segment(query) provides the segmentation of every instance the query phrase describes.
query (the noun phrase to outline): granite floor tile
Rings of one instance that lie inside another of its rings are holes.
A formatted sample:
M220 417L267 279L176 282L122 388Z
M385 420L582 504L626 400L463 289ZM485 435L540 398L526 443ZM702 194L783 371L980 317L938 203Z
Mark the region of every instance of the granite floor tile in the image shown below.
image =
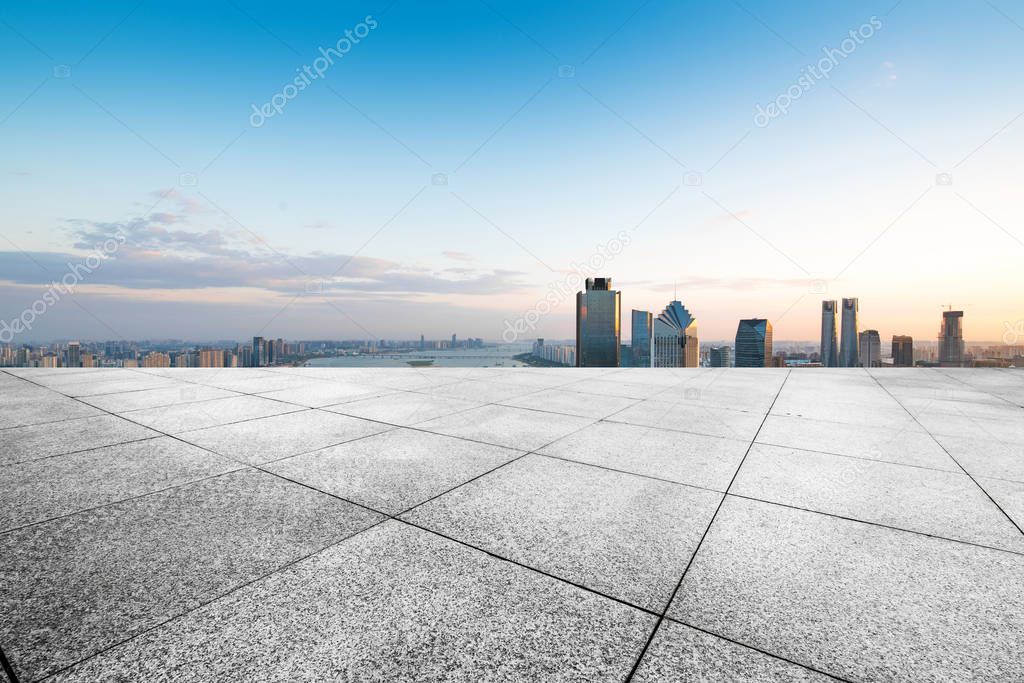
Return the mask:
M12 399L0 399L0 429L55 422L79 418L103 415L102 411L73 399L64 397L51 391L38 388L34 390L16 393Z
M1013 521L1019 529L1024 530L1024 482L1007 481L1007 480L977 477L977 481L980 485Z
M161 437L84 451L59 457L29 461L0 468L0 490L4 491L4 502L0 509L0 531L22 526L189 482L240 468L237 463L168 437Z
M335 445L388 430L388 425L318 410L302 410L302 411L180 433L179 438L233 459L253 465L257 465Z
M625 680L653 625L655 617L391 520L95 658L59 677L59 681L85 681L107 676L133 681L157 678L172 670L177 680L230 681L258 679L298 681L326 680L567 681Z
M1024 441L995 441L977 438L952 436L939 434L934 437L961 466L974 476L997 478L1024 482Z
M778 415L769 415L757 438L758 443L804 449L929 468L960 472L959 468L932 436L925 431L909 416L904 424L899 427L882 428Z
M77 381L71 384L63 384L53 387L57 392L74 397L83 397L106 394L163 388L174 388L180 383L171 379L145 375L140 373L125 372L102 379L92 379L85 381Z
M237 396L235 397L131 411L122 414L125 418L163 432L172 434L253 419L303 410L301 406L254 396Z
M1024 668L1024 650L1018 647L1024 624L1024 556L860 523L730 496L723 505L671 606L670 616L755 647L851 680L919 681L960 680L1002 681L1015 679Z
M547 389L534 393L501 401L501 405L533 409L562 414L602 419L635 403L636 399L625 398L613 396L598 396L557 389Z
M534 455L530 455L448 493L406 514L404 519L526 565L653 611L662 611L722 497L718 493Z
M490 403L508 400L539 391L536 387L525 386L518 384L508 384L492 381L470 380L464 380L423 390L423 393L433 396L452 398L480 403Z
M301 387L284 389L263 393L261 396L302 406L311 407L322 407L391 393L391 390L373 386L342 381L321 381L307 384Z
M609 421L668 429L749 441L753 439L764 418L764 414L730 410L705 406L695 401L668 402L656 400L649 400L634 405L610 417Z
M118 413L134 410L174 405L237 396L234 392L194 383L180 382L168 387L82 397L82 401L106 411Z
M0 432L0 466L45 458L58 455L159 436L157 432L115 416L101 414L95 417L81 418L60 422L14 428Z
M267 469L310 486L389 514L399 513L521 455L519 451L403 428L396 429L352 442L272 463Z
M481 406L479 401L468 401L410 392L401 392L366 399L362 399L333 406L325 406L323 410L336 412L357 417L403 426L412 426L433 419Z
M20 680L32 680L76 662L183 613L375 523L380 518L367 511L261 472L244 470L0 535L0 640ZM110 680L118 672L104 669L98 679Z
M695 680L704 683L733 683L739 681L776 681L790 683L824 683L835 679L808 669L670 620L665 620L659 627L632 680L638 683L687 683Z
M727 488L750 442L613 422L600 422L541 448L539 452L575 461L722 491Z
M417 426L428 431L475 440L525 451L536 449L593 423L595 419L494 405L489 405L421 423Z
M735 494L967 542L1024 552L1024 537L970 478L961 472L947 472L798 450L754 444L730 491Z

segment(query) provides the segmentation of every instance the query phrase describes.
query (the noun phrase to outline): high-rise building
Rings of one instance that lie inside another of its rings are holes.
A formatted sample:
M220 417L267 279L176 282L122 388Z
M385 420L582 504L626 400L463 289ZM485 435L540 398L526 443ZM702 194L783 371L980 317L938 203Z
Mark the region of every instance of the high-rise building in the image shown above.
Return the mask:
M697 333L697 320L679 301L673 300L653 322L651 352L651 367L699 367L699 343Z
M224 352L220 349L203 349L199 351L199 367L206 368L224 367Z
M769 367L772 356L772 325L765 319L755 319L740 320L738 327L735 342L735 367Z
M837 302L833 300L824 300L822 304L820 355L822 367L839 367L837 328Z
M865 330L859 334L859 345L858 349L859 357L859 361L862 367L881 367L880 349L880 336L877 330Z
M914 359L913 340L911 336L901 335L894 335L892 339L892 355L894 367L912 367L914 364Z
M67 350L67 361L65 365L68 367L81 367L81 349L79 341L73 341L68 343Z
M252 352L252 367L262 367L267 365L266 349L266 345L262 336L253 337Z
M841 336L839 353L840 367L859 367L859 355L858 320L859 302L857 298L843 298L842 303Z
M951 367L961 367L964 361L965 345L962 330L963 311L948 310L943 312L943 317L938 339L938 358L940 366Z
M616 367L620 366L621 322L621 292L611 289L611 278L587 278L585 282L585 291L577 292L576 359L576 367Z
M718 347L712 347L709 352L709 363L711 367L731 367L732 359L732 348L728 346L720 346Z
M158 352L149 352L142 360L142 366L148 368L162 367L166 368L171 366L169 354Z
M631 350L633 367L651 367L651 352L653 317L651 312L633 309L631 315Z

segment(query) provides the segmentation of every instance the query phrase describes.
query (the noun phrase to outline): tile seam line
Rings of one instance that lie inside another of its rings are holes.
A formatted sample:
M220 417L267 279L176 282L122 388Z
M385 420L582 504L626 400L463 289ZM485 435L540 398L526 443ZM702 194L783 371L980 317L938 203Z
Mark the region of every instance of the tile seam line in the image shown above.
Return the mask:
M331 497L357 506L369 510L378 514L383 514L387 517L392 517L365 505L348 500L341 497L302 483L294 481L276 473L266 470L259 466L243 462L229 456L225 456L210 449L187 441L173 434L170 434L148 427L160 435L199 449L216 456L227 460L239 466L237 468L180 484L156 491L148 492L127 498L107 503L84 510L80 510L44 520L42 520L18 527L0 532L0 535L28 527L80 513L107 507L129 500L133 500L158 493L183 487L201 481L248 469L258 470L264 473L322 493ZM368 438L377 434L370 434L350 440L355 441L365 438ZM377 433L385 433L392 430L385 430L386 431ZM140 424L129 420L128 421L134 424ZM74 400L79 400L72 397L68 397ZM292 411L295 412L304 412L302 411Z
M146 436L134 439L107 444L71 451L64 453L60 453L7 463L0 464L0 471L4 468L9 467L47 460L55 458L81 454L112 447L123 446L130 444L162 438L162 435L158 433L152 436Z
M799 662L732 638L676 618L666 615L666 620L712 636L768 656L800 667L839 681L846 683L854 683L854 681L816 668L810 665Z
M925 532L856 518L780 502L736 493L727 493L725 497L731 497L760 503L824 516L865 525L882 528L898 532L911 534L948 542L961 544L995 552L1024 556L1024 550L1012 550L970 541L962 540Z
M182 618L249 586L264 580L276 574L286 571L295 565L345 542L376 527L389 521L391 517L386 517L373 523L366 527L304 555L293 559L272 570L244 582L189 609L146 628L122 640L105 647L72 663L45 674L41 677L33 680L40 682L51 678L83 664L111 650L115 649L164 626L171 622Z
M968 383L956 376L956 373L952 373L942 372L942 368L935 368L935 371L942 376L956 381L972 390L985 394L1000 401L1007 403L1016 408L1021 409L1023 406L1011 400L993 393L985 389L981 389L974 385ZM1004 368L1006 371L1010 368Z
M441 497L452 493L455 489L477 480L481 477L501 469L504 467L531 455L536 455L541 456L540 451L552 444L604 421L604 419L594 420L590 418L585 418L593 421L577 429L575 429L529 451L498 466L460 483L455 485L441 493L417 504L410 508L402 511L395 515L397 517L408 514L417 508L436 500ZM690 380L684 380L675 385L684 384ZM631 406L627 405L628 406L615 413L624 411Z
M8 677L10 683L19 683L19 680L1 645L0 648L0 667Z
M691 555L681 575L653 629L647 641L641 650L624 682L631 683L645 657L679 590L699 551L722 507L737 476L752 448L759 434L793 371L788 369L786 375L781 383L771 404L762 419L758 429L752 437L743 456L736 469L712 516Z
M898 462L863 456L852 455L782 444L757 441L754 445L768 446L774 448L785 449L789 449L806 453L813 453L836 457L896 466L920 469L936 472L942 472L956 474L961 473L956 470L946 470L935 467Z
M936 437L931 431L924 427L916 417L874 376L868 373L876 383L898 403L920 426L926 430L933 440L947 455L961 469L992 503L1010 522L1018 531L1024 537L1024 530L988 492L975 478L949 451Z

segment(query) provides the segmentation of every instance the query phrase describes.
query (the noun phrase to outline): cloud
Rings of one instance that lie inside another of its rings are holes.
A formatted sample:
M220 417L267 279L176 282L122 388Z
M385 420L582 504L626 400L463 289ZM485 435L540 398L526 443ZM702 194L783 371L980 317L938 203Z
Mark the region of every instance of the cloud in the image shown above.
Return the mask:
M111 286L134 290L194 290L204 288L256 288L274 292L305 296L344 296L351 293L378 294L416 298L432 295L486 295L524 290L521 272L497 269L453 268L435 270L367 256L317 252L297 255L276 249L254 234L228 226L203 229L187 229L198 209L173 189L162 196L173 204L168 210L121 222L70 219L66 227L74 248L83 252L0 252L0 279L21 285L44 285L58 279L105 244L118 243L118 249L103 259L101 265L82 279L83 286Z
M450 259L466 262L469 262L474 260L472 256L464 252L446 250L441 252L443 256L444 256Z

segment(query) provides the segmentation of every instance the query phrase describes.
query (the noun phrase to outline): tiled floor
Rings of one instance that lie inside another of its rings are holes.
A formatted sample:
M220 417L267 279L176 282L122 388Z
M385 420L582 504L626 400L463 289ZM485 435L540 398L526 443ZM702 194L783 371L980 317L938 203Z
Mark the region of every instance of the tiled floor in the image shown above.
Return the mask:
M19 680L430 680L659 681L714 680L857 681L1022 680L1024 652L1024 370L985 370L297 369L251 370L0 370L0 648Z

